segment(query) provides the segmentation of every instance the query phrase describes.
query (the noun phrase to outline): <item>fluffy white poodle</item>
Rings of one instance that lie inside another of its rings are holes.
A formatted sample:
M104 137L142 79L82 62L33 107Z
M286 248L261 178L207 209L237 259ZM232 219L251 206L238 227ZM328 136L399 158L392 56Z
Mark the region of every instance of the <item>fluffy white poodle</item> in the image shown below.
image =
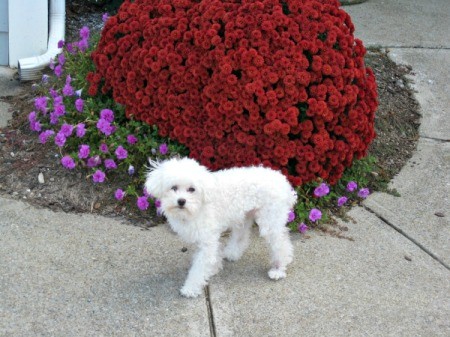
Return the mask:
M174 158L160 163L152 162L145 184L146 190L161 201L161 209L172 229L186 241L197 245L198 249L193 258L193 262L184 285L181 289L181 294L187 297L195 297L199 295L210 278L222 268L222 257L234 262L242 256L249 243L252 224L256 222L259 227L260 235L266 239L271 251L271 268L268 273L270 278L275 280L286 277L286 268L293 258L293 249L286 225L289 213L296 201L296 195L284 175L277 171L262 167L253 167L235 168L212 172L192 159L186 158ZM222 250L220 242L221 233L229 229L231 230L231 236L226 246Z

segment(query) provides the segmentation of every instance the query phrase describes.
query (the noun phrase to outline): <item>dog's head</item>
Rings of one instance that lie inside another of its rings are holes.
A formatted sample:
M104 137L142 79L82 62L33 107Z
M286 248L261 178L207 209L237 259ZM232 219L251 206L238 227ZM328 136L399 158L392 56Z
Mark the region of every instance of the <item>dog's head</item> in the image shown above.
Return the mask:
M161 200L161 211L167 216L177 218L188 219L194 217L199 211L204 203L209 201L210 195L214 182L213 175L208 171L206 167L202 166L193 159L185 158L175 158L159 163L150 161L151 168L146 177L145 187L148 193Z

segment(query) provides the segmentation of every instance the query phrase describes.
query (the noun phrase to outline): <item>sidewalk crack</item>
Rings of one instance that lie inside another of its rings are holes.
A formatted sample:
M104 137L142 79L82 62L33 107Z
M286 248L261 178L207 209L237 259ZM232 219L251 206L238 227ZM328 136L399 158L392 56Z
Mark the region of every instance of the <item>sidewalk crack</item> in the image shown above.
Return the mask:
M413 243L423 251L438 262L448 270L450 270L450 266L448 265L437 256L428 249L402 230L402 229L395 225L379 214L367 206L363 205L364 209L368 211L373 214L386 224L395 230Z
M208 284L204 288L205 297L207 310L211 337L216 337L216 329L214 319L213 309L212 306L210 294L210 289Z
M441 143L446 143L450 142L450 139L443 139L431 137L425 136L420 136L420 138L428 140L435 141Z
M412 49L433 50L450 50L450 46L425 46L415 45L417 46L412 45L400 46L393 45L389 45L373 44L374 45L369 45L365 47L369 50L386 49Z

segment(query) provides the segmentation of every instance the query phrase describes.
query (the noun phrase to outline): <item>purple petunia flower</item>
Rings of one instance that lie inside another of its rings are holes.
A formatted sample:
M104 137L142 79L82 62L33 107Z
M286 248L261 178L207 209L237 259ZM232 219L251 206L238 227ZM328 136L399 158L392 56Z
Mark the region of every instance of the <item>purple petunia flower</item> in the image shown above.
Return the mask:
M57 94L57 95L53 96L55 97L51 96L53 97L53 103L54 107L58 106L63 105L63 96Z
M74 54L75 52L73 43L68 43L66 46L67 51L71 54Z
M309 214L309 219L313 222L314 222L321 219L322 215L322 213L319 209L315 209L315 208L311 210Z
M79 34L82 39L89 39L90 33L90 31L88 27L87 26L83 26L80 30Z
M128 135L127 137L127 141L130 145L134 145L138 140L134 135Z
M297 228L300 233L304 234L309 228L305 223L300 223L302 224L299 224Z
M108 145L104 143L103 143L99 146L99 150L103 153L107 153L109 152Z
M41 131L41 125L39 121L33 121L31 122L30 123L30 129L33 131L37 131L37 132Z
M143 211L147 209L149 207L149 203L147 199L147 197L143 196L139 197L138 197L137 201L137 205L139 209Z
M88 157L90 153L90 149L89 145L83 144L80 147L78 155L79 158L82 159L88 158Z
M155 204L157 216L162 216L163 212L161 208L162 205L161 200L157 199L155 200Z
M64 96L72 96L74 95L74 91L73 87L69 84L65 84L65 86L64 86L62 91Z
M58 43L57 47L60 49L64 47L65 43L65 41L63 40L59 40Z
M145 187L143 189L143 195L148 198L153 198L153 196L149 193Z
M108 13L103 13L102 18L102 22L105 23L106 23L107 19L108 21L109 15Z
M63 70L61 65L59 63L56 67L55 65L54 72L54 73L58 78L61 77Z
M370 192L368 188L363 188L361 189L360 189L358 193L358 197L365 199L366 198L369 196Z
M58 61L59 65L63 66L65 63L65 57L64 53L60 53L58 56Z
M96 155L97 156L90 157L87 162L87 166L90 167L95 167L101 164L102 162L100 156Z
M54 114L58 117L62 116L66 113L65 106L65 105L60 104L62 105L57 105L54 110Z
M168 152L168 148L167 144L164 143L159 146L159 151L162 155L166 155Z
M128 173L129 175L133 175L135 173L135 169L133 165L130 165L128 169Z
M115 154L118 160L122 160L127 158L128 154L127 150L125 149L120 145L116 148Z
M322 197L326 195L330 192L329 186L327 184L323 183L316 187L314 191L314 196L319 197L319 198Z
M343 196L339 198L338 199L337 203L338 207L342 207L348 200L349 199L345 196Z
M66 138L71 136L73 132L74 127L72 125L65 123L61 126L60 133L64 134L64 135Z
M75 168L75 162L72 157L71 157L67 155L61 159L61 163L64 167L68 169L72 169Z
M51 97L54 98L58 96L59 95L57 90L53 89L55 88L50 88L49 91Z
M291 209L288 214L288 222L292 222L295 218L295 214Z
M84 136L86 132L85 125L84 123L81 123L76 126L77 131L76 129L76 136L79 138L85 137Z
M116 199L120 201L121 200L124 198L125 194L123 190L122 189L118 189L114 192L116 193L114 194Z
M39 136L39 140L41 144L45 144L50 136L54 135L54 131L50 130L46 130L42 132L41 132Z
M105 168L108 169L113 170L111 169L116 169L117 167L117 166L114 160L112 159L106 159L104 162Z
M33 111L29 113L28 118L28 119L30 123L36 121L37 119L37 115L35 111Z
M84 100L80 98L79 98L77 99L76 99L75 103L75 107L78 112L82 112L84 107Z
M104 182L106 176L104 172L100 170L97 170L92 176L94 184L95 183L100 183Z
M50 115L50 124L55 125L59 123L59 118L55 112L51 112Z
M79 51L84 52L88 49L88 39L83 39L79 41L77 45L79 50Z
M352 192L356 190L358 186L356 182L352 181L350 181L347 185L346 189L348 190L346 191Z
M43 96L39 97L37 97L34 102L35 108L39 111L41 111L45 113L47 110L47 97Z
M41 82L45 84L48 83L49 76L46 74L45 73L42 77L41 81L43 81Z
M99 119L96 125L99 130L104 134L107 136L111 135L114 132L115 128L106 120L102 118L100 119Z
M55 143L58 147L63 147L66 141L66 138L64 134L60 132L58 132L54 139Z
M114 120L114 112L112 110L108 109L104 109L100 111L100 118L105 120L110 123L112 123Z

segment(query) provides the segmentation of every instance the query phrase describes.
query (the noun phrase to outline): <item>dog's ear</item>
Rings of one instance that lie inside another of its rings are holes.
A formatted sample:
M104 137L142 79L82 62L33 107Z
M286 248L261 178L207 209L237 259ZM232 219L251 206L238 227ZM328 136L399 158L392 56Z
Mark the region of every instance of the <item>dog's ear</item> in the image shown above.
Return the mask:
M164 179L163 175L163 171L160 163L149 159L150 167L146 177L145 185L144 186L147 192L153 196L157 198L161 197L163 193L163 183Z

